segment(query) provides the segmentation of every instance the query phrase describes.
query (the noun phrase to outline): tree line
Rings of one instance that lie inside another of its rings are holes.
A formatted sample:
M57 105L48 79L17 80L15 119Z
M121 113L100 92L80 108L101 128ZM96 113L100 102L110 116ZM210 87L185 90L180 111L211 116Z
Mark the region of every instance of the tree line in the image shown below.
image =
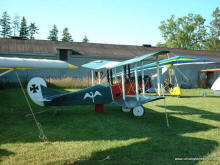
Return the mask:
M183 17L177 18L173 15L169 18L167 20L161 21L159 28L165 41L164 43L159 43L155 46L161 47L180 48L186 49L201 50L220 50L220 11L218 7L212 13L213 19L209 25L205 25L205 19L201 15L197 14L193 14L191 13ZM21 37L23 39L35 39L35 35L38 34L39 29L33 21L28 25L25 17L23 16L20 22L19 16L15 16L12 21L10 17L7 13L8 12L4 12L0 20L0 36L4 38L10 38L12 35ZM58 41L58 29L56 25L53 25L51 30L49 32L48 40ZM61 41L72 42L74 41L67 27L65 27L62 32L62 36ZM89 41L87 36L85 35L82 41L88 43Z
M0 37L7 38L11 38L12 36L16 37L20 37L22 39L29 39L33 40L35 39L35 35L38 34L39 29L36 25L35 22L31 22L28 26L27 23L27 21L24 15L20 21L20 18L17 14L13 19L13 21L11 18L6 11L4 11L0 20ZM49 32L49 36L46 38L49 40L58 41L58 29L56 25L53 25L52 29ZM72 36L71 35L67 27L66 26L63 30L62 37L61 41L69 42L73 42ZM87 36L85 35L82 41L88 43L89 41Z
M173 15L168 19L161 22L161 24L159 28L165 41L164 43L159 43L155 46L161 47L180 48L186 49L201 50L220 50L220 11L218 7L213 11L212 16L212 21L208 24L210 25L205 25L205 20L201 15L197 14L193 14L191 13L186 16L178 18L177 18Z
M34 22L31 22L30 25L27 25L27 22L25 17L23 16L20 22L20 17L16 15L12 21L11 19L7 12L3 12L2 18L0 20L0 36L4 38L9 38L13 35L14 36L18 36L22 38L23 39L35 39L35 34L37 34L39 30Z
M59 33L57 26L55 24L51 27L53 28L49 31L49 35L47 39L50 40L54 41L58 41L58 31ZM62 34L62 38L61 41L69 42L73 42L73 40L71 34L70 34L68 29L66 26L63 30ZM83 42L88 43L89 41L87 36L85 35L82 41Z

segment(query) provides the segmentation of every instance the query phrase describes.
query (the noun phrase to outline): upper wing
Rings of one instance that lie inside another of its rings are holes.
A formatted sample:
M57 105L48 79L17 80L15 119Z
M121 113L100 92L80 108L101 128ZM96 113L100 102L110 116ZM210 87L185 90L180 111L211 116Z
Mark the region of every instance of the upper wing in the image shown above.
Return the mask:
M176 57L172 57L164 60L160 60L159 62L159 66L162 67L163 67L170 64L174 65L178 65L195 64L203 64L212 63L216 63L217 61L205 58L198 58L182 56L174 56ZM152 69L157 67L157 63L155 62L152 63L138 67L138 70L142 69L146 70L147 69Z
M56 60L38 59L30 59L20 58L16 58L0 57L0 69L77 69L78 67L74 65L68 63L64 61Z
M170 52L168 51L158 51L160 52L156 52L149 54L147 54L143 56L138 57L128 60L120 62L116 61L99 60L93 61L89 63L83 65L81 66L87 68L92 69L104 69L102 68L109 69L119 67L125 65L131 64L141 61L157 56L162 55Z
M214 63L219 62L211 59L203 58L198 58L182 56L174 56L176 57L167 58L169 59L160 60L159 63L159 67L163 67L164 68L163 71L164 72L169 69L170 66L174 65L178 65L195 64L203 64ZM138 71L143 70L141 69L145 70L158 68L157 67L157 62L152 62L154 63L151 63L137 67ZM120 72L115 75L117 76L121 74L122 73ZM134 71L134 68L133 68L129 71L132 72Z
M114 61L100 60L94 60L96 61L92 61L86 64L82 65L82 67L83 67L96 70L98 69L109 68L121 62Z
M110 68L114 68L126 65L133 64L138 62L143 61L150 58L160 56L158 55L163 55L169 53L169 51L160 51L158 52L154 52L150 54L148 54L138 57L128 60L121 62L116 65L115 65Z

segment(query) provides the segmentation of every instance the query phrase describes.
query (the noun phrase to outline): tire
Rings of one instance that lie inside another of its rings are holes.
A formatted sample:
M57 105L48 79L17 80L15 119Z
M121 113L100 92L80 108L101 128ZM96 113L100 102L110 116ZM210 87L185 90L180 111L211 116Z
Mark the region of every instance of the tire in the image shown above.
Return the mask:
M133 115L136 117L140 117L144 115L144 110L143 106L136 106L138 107L134 107L132 113L133 111Z
M121 106L121 111L124 112L130 112L132 110L130 108L122 107Z

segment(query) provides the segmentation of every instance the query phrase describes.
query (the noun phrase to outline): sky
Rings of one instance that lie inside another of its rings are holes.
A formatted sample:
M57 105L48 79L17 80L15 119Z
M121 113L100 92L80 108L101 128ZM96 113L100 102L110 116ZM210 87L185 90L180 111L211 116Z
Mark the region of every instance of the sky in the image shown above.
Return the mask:
M121 44L124 45L135 45L150 44L154 46L159 42L164 42L162 35L158 27L160 26L160 22L167 19L172 15L179 17L185 16L189 13L199 14L206 19L207 26L212 19L212 14L216 7L220 7L220 0L184 0L180 1L176 0L168 0L170 1L162 0L34 0L0 0L0 17L5 10L13 19L16 14L21 17L25 16L28 24L34 21L39 29L36 39L47 39L49 32L54 24L57 25L59 32L59 39L62 39L62 32L65 27L68 28L75 42L81 42L85 35L86 35L91 43Z

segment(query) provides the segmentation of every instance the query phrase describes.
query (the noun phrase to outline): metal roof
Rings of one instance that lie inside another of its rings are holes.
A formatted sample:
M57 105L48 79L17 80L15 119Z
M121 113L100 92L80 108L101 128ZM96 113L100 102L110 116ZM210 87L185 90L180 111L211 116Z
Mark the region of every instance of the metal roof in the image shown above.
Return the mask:
M163 50L170 51L170 57L175 56L185 56L205 58L215 59L220 61L220 51L213 51L195 50L179 49L169 48L153 47L149 47L130 45L126 45L104 44L91 43L73 42L49 41L50 40L26 40L10 39L0 38L0 54L6 53L10 54L11 53L18 53L17 57L20 53L33 54L57 54L57 49L69 49L73 51L73 55L78 55L88 57L95 57L93 58L100 57L114 59L128 59L140 56L154 52L162 51Z

